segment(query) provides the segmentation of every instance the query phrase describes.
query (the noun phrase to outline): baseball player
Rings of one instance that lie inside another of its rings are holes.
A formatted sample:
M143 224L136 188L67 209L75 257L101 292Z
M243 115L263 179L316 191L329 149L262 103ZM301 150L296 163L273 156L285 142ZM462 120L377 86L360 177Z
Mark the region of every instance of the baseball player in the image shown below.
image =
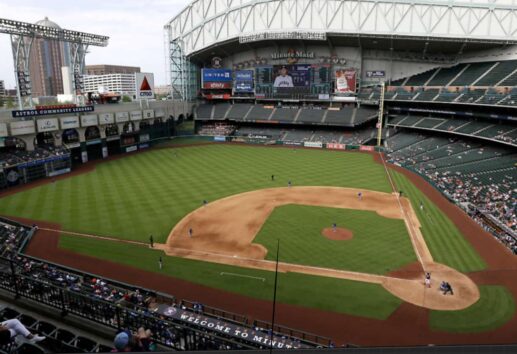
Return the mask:
M290 188L292 184L290 180L288 182L288 188Z
M431 288L431 276L429 272L426 272L425 275L424 283L427 288Z
M154 246L154 242L153 235L150 235L149 240L150 249L151 248L155 247Z
M193 234L193 229L191 228L189 228L188 233L189 237L192 238Z
M274 181L275 180L275 176L273 175L271 175L271 181Z
M335 223L333 223L332 226L333 232L336 232L337 228L337 224Z
M161 255L159 258L158 264L159 262L159 269L162 270L163 266L163 262L162 257Z
M358 192L358 199L361 200L362 200L362 192Z

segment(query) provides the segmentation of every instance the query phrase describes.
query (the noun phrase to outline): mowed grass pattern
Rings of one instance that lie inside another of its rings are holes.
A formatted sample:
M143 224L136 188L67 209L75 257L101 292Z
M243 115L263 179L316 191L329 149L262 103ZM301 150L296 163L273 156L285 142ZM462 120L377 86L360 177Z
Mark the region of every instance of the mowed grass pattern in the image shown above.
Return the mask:
M406 228L403 220L385 218L372 211L367 211L298 205L291 205L276 207L253 241L263 245L269 250L266 259L276 260L277 239L281 241L279 259L283 262L368 273L383 274L401 267L417 260ZM334 240L329 240L321 234L322 229L329 227L334 223L353 232L353 239L344 241Z
M480 299L473 305L463 310L457 311L431 311L429 321L430 327L434 330L463 333L482 332L495 329L501 326L512 318L515 312L515 303L512 295L506 287L500 286L485 285L479 286L480 294Z
M414 185L403 175L394 171L390 171L398 190L402 190L404 195L409 198L421 224L421 231L435 261L441 263L445 264L462 272L470 272L482 270L486 268L486 264L479 255L447 216L434 204ZM420 202L424 204L424 209L420 210Z
M144 247L107 241L90 239L74 236L63 235L60 239L60 247L79 252L94 257L105 259L132 267L161 274L259 299L271 301L273 296L274 278L275 272L236 267L167 256L161 252ZM388 318L398 307L403 302L385 290L381 285L331 278L321 277L288 272L278 274L277 301L283 303L382 320ZM264 280L220 274L223 272L258 278L264 278ZM163 270L158 269L158 259L161 255L163 260ZM270 314L265 314L263 320L270 320Z
M183 148L154 150L98 165L94 171L35 188L0 199L0 214L60 223L64 230L135 240L146 241L151 233L157 242L164 242L173 226L191 211L201 206L202 200L211 201L247 191L287 185L287 181L291 180L294 186L341 186L389 192L390 187L382 166L374 163L371 155L302 149L272 148L213 144ZM276 181L271 181L271 174L276 175Z

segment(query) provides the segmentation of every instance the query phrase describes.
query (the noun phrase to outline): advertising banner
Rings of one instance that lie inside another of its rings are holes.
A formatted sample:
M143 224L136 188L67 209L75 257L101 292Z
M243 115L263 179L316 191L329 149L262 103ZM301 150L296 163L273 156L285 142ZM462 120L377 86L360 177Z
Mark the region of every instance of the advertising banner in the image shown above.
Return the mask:
M322 142L304 142L304 147L318 148L322 148L323 146Z
M226 137L224 136L214 136L214 141L222 142L226 141Z
M374 151L374 146L369 146L361 145L360 147L360 151Z
M48 132L55 131L59 129L58 120L57 118L49 118L45 119L41 119L37 120L37 128L38 132Z
M74 107L63 105L63 107L59 106L52 107L48 108L48 107L44 108L42 107L34 109L22 110L12 110L12 117L15 118L25 117L40 116L50 115L63 114L77 113L90 112L94 112L94 106L88 105L89 106Z
M4 137L8 136L7 125L6 123L0 123L0 137Z
M20 135L31 134L35 133L35 126L34 121L30 120L28 121L22 121L12 122L9 124L10 126L11 135L15 136L16 135Z
M99 124L102 125L112 124L115 122L114 115L113 113L103 113L99 114Z
M129 113L127 112L116 112L116 116L115 117L116 123L121 123L128 122L129 120Z
M373 70L375 71L366 71L366 77L369 78L384 78L385 76L385 71L377 70Z
M81 126L83 127L94 126L98 124L97 115L84 115L82 116L81 117Z
M130 120L132 121L141 120L142 118L142 112L140 111L131 111L130 114Z
M327 143L326 145L327 149L345 150L346 149L346 145L345 144L335 143Z
M146 119L150 119L155 117L155 113L153 109L148 109L143 111L143 118Z
M135 73L136 97L138 99L150 99L154 98L154 73Z
M353 69L336 69L335 74L336 81L336 85L335 92L338 93L354 93L356 89L356 71Z
M203 83L208 82L228 82L231 86L232 78L232 70L230 69L202 69L202 81Z
M68 117L61 117L60 119L60 123L61 129L65 130L66 129L78 128L80 125L78 116L72 116Z
M203 89L228 89L232 88L232 83L230 82L204 82L203 85Z
M252 70L241 70L235 72L234 88L234 92L253 92L254 88L253 79L254 81L254 71Z

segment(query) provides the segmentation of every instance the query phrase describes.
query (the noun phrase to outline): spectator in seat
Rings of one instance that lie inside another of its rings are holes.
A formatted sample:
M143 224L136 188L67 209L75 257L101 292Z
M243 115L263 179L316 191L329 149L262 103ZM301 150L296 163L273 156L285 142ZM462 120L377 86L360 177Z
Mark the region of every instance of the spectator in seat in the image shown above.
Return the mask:
M4 345L7 344L18 335L21 335L26 338L29 342L34 343L40 342L46 337L32 334L18 319L11 319L5 321L1 323L0 328L0 345Z

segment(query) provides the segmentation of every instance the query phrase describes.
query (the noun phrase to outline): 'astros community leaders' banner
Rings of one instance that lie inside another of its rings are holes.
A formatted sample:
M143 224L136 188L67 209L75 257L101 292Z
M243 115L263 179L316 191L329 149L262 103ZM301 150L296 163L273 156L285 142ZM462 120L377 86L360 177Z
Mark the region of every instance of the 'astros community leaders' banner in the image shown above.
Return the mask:
M40 116L62 114L76 113L93 112L94 110L94 106L89 105L87 106L74 107L54 108L42 108L22 110L12 110L12 117L14 118L27 117Z

